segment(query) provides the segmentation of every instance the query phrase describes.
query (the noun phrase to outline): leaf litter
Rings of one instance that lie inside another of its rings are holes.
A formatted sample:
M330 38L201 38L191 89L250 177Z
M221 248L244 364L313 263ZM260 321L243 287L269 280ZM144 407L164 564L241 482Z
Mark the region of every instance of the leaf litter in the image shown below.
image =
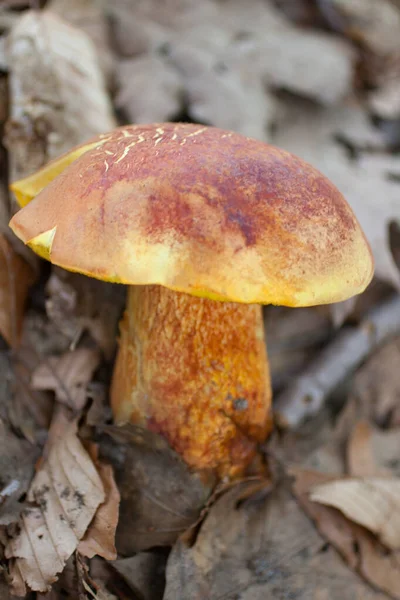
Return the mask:
M391 478L364 477L359 479L353 478L338 480L315 486L310 493L310 499L315 502L334 507L338 509L351 520L361 525L377 535L378 539L391 550L400 550L400 479Z
M119 516L120 493L115 481L112 466L108 464L98 461L96 455L96 466L104 487L105 497L104 501L99 507L83 538L79 541L78 551L85 557L92 558L96 555L104 558L108 560L114 560L118 557L115 545L115 537Z
M65 563L78 546L99 506L105 499L104 485L92 461L76 435L76 427L73 423L53 445L46 460L41 466L35 476L28 492L28 500L34 504L22 514L15 534L5 547L5 556L11 560L10 572L13 592L23 596L26 592L24 581L33 591L48 591L57 578L57 574L63 570Z
M92 379L94 372L100 363L101 357L97 348L89 348L81 347L59 356L51 356L44 361L40 363L33 373L31 383L34 390L53 390L58 401L66 404L72 409L78 411L82 410L85 405L87 398L87 386Z
M226 2L183 0L171 3L114 1L105 13L101 1L48 1L44 10L31 10L29 1L0 6L0 126L8 152L9 180L26 175L71 146L127 120L139 122L169 119L195 120L236 130L283 146L311 161L335 182L352 204L371 243L376 261L376 282L360 299L322 309L295 311L268 309L274 365L275 389L285 391L294 377L307 374L311 357L329 356L323 367L331 382L311 420L296 431L278 434L264 447L272 469L280 465L273 481L266 482L263 494L248 481L213 494L213 483L191 474L158 437L131 428L129 433L111 427L107 391L116 344L117 322L123 309L124 289L44 266L13 242L7 229L8 215L16 207L4 194L0 214L0 231L5 240L4 269L0 260L0 332L13 350L10 363L6 345L0 361L2 380L0 410L5 455L1 465L0 540L7 550L13 592L24 594L26 585L51 592L37 593L37 598L129 598L141 595L148 600L188 597L250 600L267 597L380 599L399 596L399 565L396 535L399 464L398 339L386 340L398 331L396 316L399 286L399 157L390 151L400 143L398 75L400 4L395 0L344 3L340 0L294 3L259 0ZM61 497L71 459L65 440L71 438L80 463L72 477L78 496ZM340 344L351 328L356 338L367 343L360 360L355 364L350 344ZM65 502L65 531L59 523L49 535L49 516L58 516ZM370 310L386 315L385 335L380 336ZM2 190L6 184L4 151L1 147ZM80 419L80 438L70 423L75 416ZM338 357L343 377L333 379ZM100 443L100 460L93 449L93 439ZM284 472L294 473L294 486L287 481ZM11 291L18 302L11 315ZM365 361L353 378L349 372ZM93 502L85 502L93 486ZM386 505L391 528L384 521ZM35 276L40 278L26 297ZM91 471L86 481L83 466Z

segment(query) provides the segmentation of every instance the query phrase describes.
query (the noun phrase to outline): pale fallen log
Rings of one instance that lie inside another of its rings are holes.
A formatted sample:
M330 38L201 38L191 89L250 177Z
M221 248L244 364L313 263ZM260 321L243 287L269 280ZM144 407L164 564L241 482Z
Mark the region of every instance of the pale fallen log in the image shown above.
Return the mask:
M370 312L359 326L345 329L319 355L299 377L282 393L277 397L274 408L276 420L280 426L290 428L298 427L305 419L315 416L323 406L326 400L345 379L352 372L364 361L366 357L388 338L400 333L400 299L398 295L380 305Z

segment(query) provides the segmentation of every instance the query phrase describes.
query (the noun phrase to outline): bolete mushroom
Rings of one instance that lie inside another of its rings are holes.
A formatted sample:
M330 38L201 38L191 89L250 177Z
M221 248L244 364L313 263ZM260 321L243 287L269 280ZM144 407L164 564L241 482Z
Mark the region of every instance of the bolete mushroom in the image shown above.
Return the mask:
M25 206L9 223L15 234L40 255L63 268L97 278L129 285L127 308L121 326L120 345L110 395L116 422L130 421L162 434L193 469L212 469L222 477L240 475L256 453L257 444L265 439L271 427L270 413L271 391L264 337L261 303L298 307L341 301L363 291L372 278L373 263L369 246L350 207L333 184L309 164L283 150L229 131L192 124L165 123L122 127L78 147L30 177L13 184L13 190Z

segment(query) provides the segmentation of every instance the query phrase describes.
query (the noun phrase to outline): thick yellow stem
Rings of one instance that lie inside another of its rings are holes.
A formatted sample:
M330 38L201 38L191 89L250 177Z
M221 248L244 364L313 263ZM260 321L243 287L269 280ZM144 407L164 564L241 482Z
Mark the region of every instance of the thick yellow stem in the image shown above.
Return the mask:
M220 477L240 475L256 454L258 442L263 441L270 429L270 411L271 395L269 371L266 353L261 306L219 302L172 291L160 286L135 286L130 288L126 313L121 324L120 346L112 384L111 399L116 422L130 421L162 434L190 466L198 470L214 469Z

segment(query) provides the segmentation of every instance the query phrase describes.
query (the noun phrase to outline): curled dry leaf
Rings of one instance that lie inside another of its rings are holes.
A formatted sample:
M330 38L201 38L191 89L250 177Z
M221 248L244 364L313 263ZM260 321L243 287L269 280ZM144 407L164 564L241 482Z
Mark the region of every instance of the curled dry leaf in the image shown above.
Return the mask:
M31 11L23 12L9 36L10 92L10 118L5 139L10 153L11 180L26 176L38 169L50 159L59 155L92 136L113 128L115 124L110 100L106 91L95 48L86 34L70 25L49 11Z
M119 512L120 493L114 479L112 466L98 461L97 469L103 483L105 492L105 500L99 507L84 537L80 542L77 550L86 557L91 558L96 554L108 560L115 560L117 556L115 545L115 533L118 522Z
M87 399L87 386L91 380L94 372L98 366L101 358L100 353L97 349L91 348L79 348L57 357L51 355L39 365L34 372L31 381L33 389L40 390L53 390L58 401L68 405L71 409L79 411L83 409Z
M0 332L10 346L14 348L18 346L22 329L25 305L29 289L34 282L35 276L33 269L15 250L4 235L0 233Z
M321 534L338 550L350 567L356 571L377 589L384 591L396 600L400 600L400 558L398 552L389 552L370 534L368 530L349 520L339 511L329 506L311 501L309 495L312 489L317 485L321 485L333 481L334 477L315 471L310 471L299 468L293 468L290 473L295 476L295 483L293 489L295 495L304 510L314 521Z
M310 497L312 501L337 508L350 519L375 533L384 545L393 550L400 550L400 479L394 478L369 478L357 479L353 478L337 480L316 486L311 490Z
M48 591L67 561L78 545L94 516L98 507L104 500L105 496L103 484L92 461L76 435L76 425L71 425L60 439L52 447L47 458L33 480L28 495L28 500L35 505L24 512L19 522L19 530L6 546L5 553L10 562L10 572L13 579L12 588L16 594L21 592L21 581L35 591Z

